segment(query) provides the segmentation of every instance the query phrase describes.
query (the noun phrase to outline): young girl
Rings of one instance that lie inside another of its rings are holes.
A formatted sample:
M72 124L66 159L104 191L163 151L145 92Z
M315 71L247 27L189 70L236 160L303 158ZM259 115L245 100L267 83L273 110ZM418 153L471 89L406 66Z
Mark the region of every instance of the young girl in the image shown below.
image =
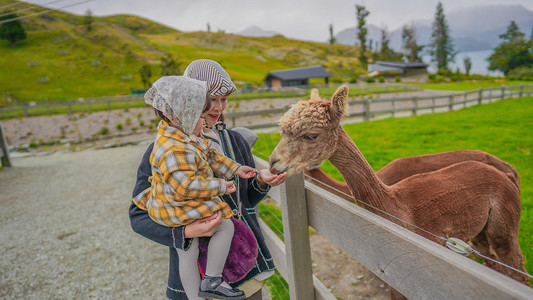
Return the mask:
M184 226L198 219L207 217L219 211L223 217L221 226L210 238L206 270L199 287L195 286L194 276L198 276L198 238L194 238L188 250L176 249L179 256L181 280L188 298L192 299L196 296L226 299L241 299L245 297L242 291L231 287L222 280L222 271L229 251L234 230L230 218L233 214L228 204L220 200L218 196L235 192L235 184L215 177L214 172L221 177L229 179L237 175L244 178L254 177L256 172L253 168L242 166L214 150L211 145L201 134L203 123L202 113L210 108L206 82L180 76L164 76L155 82L145 95L145 102L153 106L162 119L158 126L158 132L150 159L152 169L151 186L132 200L139 208L147 210L151 218L158 224L171 227Z

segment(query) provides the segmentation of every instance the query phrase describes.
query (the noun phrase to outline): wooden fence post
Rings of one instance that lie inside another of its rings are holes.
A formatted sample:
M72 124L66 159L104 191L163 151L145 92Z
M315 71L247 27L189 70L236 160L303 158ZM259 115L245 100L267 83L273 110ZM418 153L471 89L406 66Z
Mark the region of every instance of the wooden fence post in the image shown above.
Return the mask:
M370 119L370 104L371 100L368 96L364 96L363 100L364 104L364 120L367 121Z
M531 96L532 92L533 85L531 84L529 84L528 87L528 96Z
M463 108L465 108L467 104L468 96L468 91L465 91L464 94L464 99Z
M454 98L453 95L450 95L449 98L449 111L453 111Z
M525 85L521 84L519 86L519 98L522 98L523 96L523 92L524 86Z
M285 248L286 249L287 275L289 286L290 299L297 300L315 300L313 284L313 278L310 247L308 217L304 180L303 173L300 174L288 177L285 182L281 187L281 201Z
M481 105L482 103L482 102L483 96L482 98L483 93L483 89L481 86L478 90L478 105Z
M393 97L392 102L392 115L393 119L395 116L396 106L395 102L396 103L395 99Z
M7 145L7 141L3 132L2 124L0 122L0 155L2 166L9 167L13 166L12 165L10 160L9 153Z
M431 109L432 113L435 113L435 109L436 99L435 97L432 97L432 105Z
M413 102L412 115L417 115L418 102L417 99L418 98L415 94L415 96L413 96L413 100L412 100Z
M506 87L504 84L501 88L501 100L504 100L505 98L505 91Z

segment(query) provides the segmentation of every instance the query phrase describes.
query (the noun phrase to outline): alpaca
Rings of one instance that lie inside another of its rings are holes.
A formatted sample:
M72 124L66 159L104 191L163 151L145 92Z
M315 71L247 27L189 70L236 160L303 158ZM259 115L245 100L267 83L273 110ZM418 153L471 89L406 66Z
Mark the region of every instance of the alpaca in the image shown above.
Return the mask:
M399 158L391 162L375 173L385 185L392 185L403 179L416 174L434 171L451 165L457 163L470 160L477 161L490 165L505 173L520 190L520 178L515 168L508 163L488 153L477 150L458 150L439 153ZM347 184L336 180L327 175L321 168L316 168L305 169L305 174L312 178L306 179L337 195L351 202L355 201L351 196L351 192Z
M381 210L442 237L455 237L471 243L480 252L494 259L525 272L522 253L518 243L518 230L521 207L519 190L506 174L489 165L476 161L464 161L430 172L413 175L391 185L386 185L376 174L352 140L340 125L340 121L345 113L347 104L348 88L342 85L333 96L331 102L321 100L316 90L312 92L310 100L297 102L280 120L280 130L283 136L269 158L270 170L276 174L287 172L289 176L296 174L327 159L337 168L347 183L356 201L360 206L401 226L406 226L401 222L380 211ZM488 260L486 265L523 283L528 285L528 277ZM415 228L413 231L437 243L443 243L438 239Z

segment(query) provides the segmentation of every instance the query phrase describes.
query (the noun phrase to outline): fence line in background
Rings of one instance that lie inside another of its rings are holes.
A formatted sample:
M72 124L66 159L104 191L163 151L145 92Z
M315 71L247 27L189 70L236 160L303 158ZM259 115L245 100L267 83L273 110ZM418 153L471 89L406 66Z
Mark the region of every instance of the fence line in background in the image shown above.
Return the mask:
M433 113L447 108L448 111L472 105L515 97L519 98L533 95L533 85L522 85L516 86L505 86L493 88L479 88L478 90L461 92L451 92L439 95L423 97L418 96L402 97L397 97L390 99L374 99L368 94L377 93L385 93L415 91L421 90L421 86L413 85L370 85L363 88L359 87L354 88L358 96L352 96L348 104L357 107L361 107L358 112L352 113L347 117L362 117L366 121L377 115L389 114L394 117L401 113L411 112L412 115L429 112ZM142 95L124 95L126 96L105 97L42 103L27 103L23 105L8 105L0 108L0 119L64 113L86 112L117 109L125 109L145 106ZM261 99L295 97L304 97L309 95L308 90L299 90L297 91L277 91L232 95L232 100L236 101L246 99ZM229 111L225 115L232 127L236 126L237 119L245 117L282 114L289 109L288 105L282 108L247 111ZM256 123L243 126L253 129L278 126L274 123ZM376 105L388 103L390 107L383 109L375 109Z
M9 104L4 107L0 106L0 119L41 115L58 114L69 114L79 112L87 112L118 109L125 109L145 106L143 94L135 94L131 95L110 96L94 98L84 98L62 101L35 101L22 104ZM292 87L275 90L267 90L249 91L232 94L232 101L256 99L283 98L305 97L309 94L309 90L312 86L306 87ZM359 94L382 93L401 92L421 90L423 88L419 85L397 84L376 84L362 87L355 86Z
M533 289L478 263L376 215L325 190L309 182L303 181L303 173L288 178L284 184L272 188L269 194L274 200L281 202L284 230L284 244L262 221L260 224L277 268L289 284L290 299L334 299L332 295L317 278L307 272L312 264L309 253L309 237L308 226L312 227L391 286L410 299L532 299ZM269 167L267 161L254 157L258 170ZM314 291L314 295L305 292Z

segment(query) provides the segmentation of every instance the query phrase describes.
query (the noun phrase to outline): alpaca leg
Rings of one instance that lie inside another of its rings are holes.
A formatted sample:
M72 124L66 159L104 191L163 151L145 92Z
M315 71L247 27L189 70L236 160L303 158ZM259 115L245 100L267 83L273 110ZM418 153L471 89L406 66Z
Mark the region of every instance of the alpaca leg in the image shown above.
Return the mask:
M514 268L527 273L524 266L523 254L520 248L517 239L508 242L509 247L499 247L494 249L499 260L497 260L501 262ZM488 260L484 263L488 266L502 273L507 275L512 278L529 286L529 278L525 275L510 269L501 265Z
M393 288L389 286L390 290L390 299L393 300L407 300L408 298L403 295L399 292Z
M521 271L527 273L524 266L523 254L518 243L518 229L513 229L506 231L501 229L507 227L489 222L483 232L474 239L474 245L479 247L477 250L482 254ZM514 279L527 285L529 285L529 277L489 260L485 259L484 264L489 267Z

